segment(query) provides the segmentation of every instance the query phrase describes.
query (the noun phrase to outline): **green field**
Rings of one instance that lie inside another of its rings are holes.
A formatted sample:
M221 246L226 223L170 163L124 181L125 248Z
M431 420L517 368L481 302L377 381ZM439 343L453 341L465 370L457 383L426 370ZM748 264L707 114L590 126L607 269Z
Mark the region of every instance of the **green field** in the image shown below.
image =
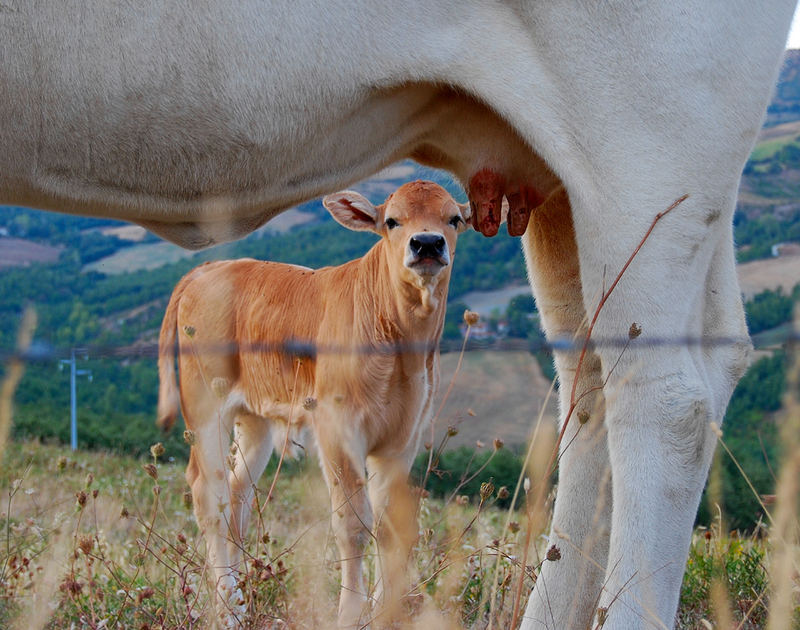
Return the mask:
M756 162L766 160L773 157L783 148L789 145L797 144L799 135L795 132L788 135L762 141L756 144L751 154L750 159Z

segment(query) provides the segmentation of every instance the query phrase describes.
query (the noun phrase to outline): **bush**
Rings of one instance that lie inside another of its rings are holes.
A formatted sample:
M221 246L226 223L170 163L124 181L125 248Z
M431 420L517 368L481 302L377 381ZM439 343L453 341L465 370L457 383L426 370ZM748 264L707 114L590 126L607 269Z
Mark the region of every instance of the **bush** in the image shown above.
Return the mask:
M702 619L713 619L714 597L711 584L718 581L725 589L727 596L726 606L730 602L735 621L743 623L739 627L745 629L765 628L768 609L766 595L768 580L764 561L765 551L763 544L755 538L742 539L737 536L719 537L717 528L696 533L691 547L681 590L681 601L676 624L678 628L699 628ZM747 620L742 622L746 614Z
M477 449L464 446L455 449L444 451L439 454L434 453L432 468L427 481L426 488L433 496L446 498L453 494L465 495L477 502L482 482L491 481L498 491L504 485L512 495L523 466L523 458L507 448L502 447L493 450L485 449ZM423 452L418 455L414 463L411 475L416 484L422 484L428 464L429 452ZM511 497L497 500L497 505L504 508L509 506Z
M791 295L784 295L781 287L776 290L764 290L745 303L745 311L750 334L755 334L778 326L791 320L794 302Z

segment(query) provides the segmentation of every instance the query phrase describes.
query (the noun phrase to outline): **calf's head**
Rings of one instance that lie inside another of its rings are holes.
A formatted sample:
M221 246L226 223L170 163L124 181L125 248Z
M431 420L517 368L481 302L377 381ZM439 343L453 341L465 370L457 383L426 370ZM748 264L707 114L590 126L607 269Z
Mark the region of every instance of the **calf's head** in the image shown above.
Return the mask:
M417 181L403 185L382 204L376 207L360 194L353 191L342 191L325 197L323 203L335 220L349 229L374 232L382 237L391 275L401 281L423 288L430 289L442 282L447 283L455 250L456 238L466 227L469 216L469 207L455 202L445 189L433 182Z

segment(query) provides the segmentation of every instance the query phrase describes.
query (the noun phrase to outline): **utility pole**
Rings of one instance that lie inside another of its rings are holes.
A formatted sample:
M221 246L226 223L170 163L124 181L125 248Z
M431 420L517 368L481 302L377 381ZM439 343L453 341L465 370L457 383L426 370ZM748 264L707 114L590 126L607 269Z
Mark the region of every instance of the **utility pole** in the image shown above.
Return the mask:
M70 365L70 444L72 452L77 449L77 415L76 392L76 376L88 376L89 383L93 380L91 370L81 369L76 369L76 354L82 355L82 360L88 360L88 355L84 349L71 348L70 360L60 360L59 369L63 369L64 365Z

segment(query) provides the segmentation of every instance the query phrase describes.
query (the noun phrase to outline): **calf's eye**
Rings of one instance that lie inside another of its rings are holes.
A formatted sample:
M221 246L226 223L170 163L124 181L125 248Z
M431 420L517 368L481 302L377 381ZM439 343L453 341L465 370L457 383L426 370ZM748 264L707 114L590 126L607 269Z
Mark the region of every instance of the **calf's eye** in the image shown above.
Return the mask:
M391 230L399 226L399 224L395 219L391 218L387 218L385 222L386 227Z
M451 217L448 224L457 229L462 219L460 216L456 215L452 217Z

